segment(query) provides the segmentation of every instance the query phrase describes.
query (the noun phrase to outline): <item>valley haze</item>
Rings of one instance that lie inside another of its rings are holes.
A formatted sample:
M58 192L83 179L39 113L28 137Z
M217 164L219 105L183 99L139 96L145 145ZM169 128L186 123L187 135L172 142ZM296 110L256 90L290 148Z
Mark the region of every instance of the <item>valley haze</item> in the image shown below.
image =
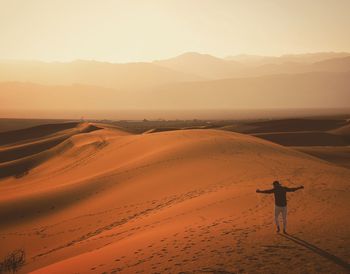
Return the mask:
M286 109L296 109L349 108L350 64L350 55L346 53L324 53L289 55L277 57L259 57L239 56L222 59L210 55L191 52L183 54L174 58L146 63L110 63L93 61L55 62L51 63L32 61L0 61L0 108L2 117L23 117L23 110L32 118L38 117L45 118L60 118L88 116L90 118L109 118L118 119L117 111L140 112L144 109L144 118L148 118L147 111L155 111L160 113L158 118L185 118L172 115L167 116L167 110L188 111L187 119L198 118L195 113L205 110ZM127 119L124 114L121 119Z

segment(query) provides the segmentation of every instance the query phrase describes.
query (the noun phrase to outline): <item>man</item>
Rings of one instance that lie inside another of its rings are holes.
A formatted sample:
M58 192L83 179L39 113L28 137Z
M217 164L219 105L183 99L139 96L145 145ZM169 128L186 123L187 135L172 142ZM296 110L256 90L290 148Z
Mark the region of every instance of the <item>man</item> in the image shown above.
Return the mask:
M273 184L273 189L267 190L261 190L257 189L256 191L257 193L270 194L274 193L275 203L275 221L277 228L277 232L280 232L279 220L278 220L280 212L281 214L282 212L283 224L283 231L286 235L287 234L286 229L287 219L286 221L287 213L287 204L286 193L289 192L294 192L297 190L305 188L302 186L294 188L290 188L282 186L279 182L280 181L274 181Z

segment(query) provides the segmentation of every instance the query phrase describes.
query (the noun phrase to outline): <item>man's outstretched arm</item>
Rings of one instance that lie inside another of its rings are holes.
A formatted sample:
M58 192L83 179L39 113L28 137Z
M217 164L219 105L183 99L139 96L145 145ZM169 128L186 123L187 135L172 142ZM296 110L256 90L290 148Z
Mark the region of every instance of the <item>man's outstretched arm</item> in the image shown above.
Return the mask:
M300 189L303 189L305 187L303 186L299 186L301 187L291 188L286 187L286 191L289 192L294 192Z
M274 189L264 190L257 189L256 191L257 193L270 194L274 193Z

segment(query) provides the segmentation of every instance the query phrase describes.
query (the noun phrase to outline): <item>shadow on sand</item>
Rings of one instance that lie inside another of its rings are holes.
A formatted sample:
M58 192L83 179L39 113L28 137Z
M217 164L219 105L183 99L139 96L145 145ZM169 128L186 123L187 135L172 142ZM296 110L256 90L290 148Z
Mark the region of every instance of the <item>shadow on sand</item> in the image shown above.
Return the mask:
M285 238L294 242L310 250L327 259L341 266L347 270L350 270L350 266L347 262L336 256L327 252L327 251L321 249L316 246L309 243L295 236L293 236L289 234L278 234L281 236L285 237Z

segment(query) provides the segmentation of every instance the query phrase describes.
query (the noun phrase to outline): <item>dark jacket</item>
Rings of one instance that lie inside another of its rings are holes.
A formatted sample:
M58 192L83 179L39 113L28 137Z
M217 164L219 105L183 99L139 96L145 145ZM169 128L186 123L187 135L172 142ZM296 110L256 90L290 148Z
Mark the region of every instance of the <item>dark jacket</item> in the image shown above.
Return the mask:
M293 192L299 189L300 189L300 187L294 188L290 188L282 186L277 186L272 189L259 191L259 193L272 194L273 192L275 200L275 204L276 206L285 207L287 204L286 193L289 192Z

